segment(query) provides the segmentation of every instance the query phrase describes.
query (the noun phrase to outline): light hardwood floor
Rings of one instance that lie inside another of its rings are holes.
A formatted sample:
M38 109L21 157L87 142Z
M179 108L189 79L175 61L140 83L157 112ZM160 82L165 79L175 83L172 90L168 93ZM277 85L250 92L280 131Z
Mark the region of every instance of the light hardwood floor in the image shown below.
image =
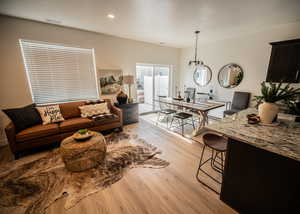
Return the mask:
M153 213L157 214L170 213L174 214L178 213L191 214L196 213L205 214L218 213L222 214L237 213L219 200L219 196L198 182L195 177L196 170L198 166L202 145L196 142L192 143L188 142L184 139L167 132L142 120L138 123L126 127L137 133L139 137L145 139L148 143L152 143L162 150L163 154L160 157L170 162L169 166L163 169L150 169L140 168L129 170L125 176L118 182L102 191L85 198L74 207L68 210L64 210L64 198L57 201L47 209L47 214L68 213L77 214L98 214L102 213L117 214L132 214ZM6 161L11 161L11 157L5 148L0 151L0 163L4 165Z

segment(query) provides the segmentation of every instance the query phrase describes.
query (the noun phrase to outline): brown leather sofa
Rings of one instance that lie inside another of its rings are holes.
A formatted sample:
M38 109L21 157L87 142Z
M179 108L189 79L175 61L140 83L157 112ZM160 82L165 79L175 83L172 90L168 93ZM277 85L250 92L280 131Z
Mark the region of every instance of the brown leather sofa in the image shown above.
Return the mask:
M64 103L59 105L63 116L65 121L61 122L57 124L37 125L26 129L16 133L14 124L11 122L5 129L10 148L15 157L18 158L19 154L23 151L38 147L61 142L65 138L72 135L78 130L83 128L87 128L90 130L98 131L102 131L116 128L120 128L122 130L123 123L122 125L122 111L118 108L111 104L110 100L104 100L108 103L108 107L113 115L113 117L99 120L94 120L86 118L81 118L80 111L78 107L85 104L85 102L76 102Z

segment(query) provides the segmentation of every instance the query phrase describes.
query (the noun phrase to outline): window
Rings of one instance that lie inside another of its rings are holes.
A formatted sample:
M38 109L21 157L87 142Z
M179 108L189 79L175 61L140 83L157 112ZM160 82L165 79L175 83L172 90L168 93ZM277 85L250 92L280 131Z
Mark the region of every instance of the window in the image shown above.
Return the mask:
M98 86L97 86L94 55L94 49L86 49L54 44L24 40L20 40L20 44L24 63L31 91L32 98L34 103L39 104L61 103L71 101L87 100L98 99Z

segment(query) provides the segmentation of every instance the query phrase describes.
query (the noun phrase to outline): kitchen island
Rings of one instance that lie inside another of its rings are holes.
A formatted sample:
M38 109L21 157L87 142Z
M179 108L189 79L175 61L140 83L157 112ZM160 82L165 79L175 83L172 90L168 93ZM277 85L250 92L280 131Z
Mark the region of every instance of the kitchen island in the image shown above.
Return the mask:
M290 116L283 114L279 114L278 119L279 125L274 127L268 126L263 126L258 124L252 125L247 122L247 114L257 113L256 109L249 108L237 114L211 124L206 127L209 131L213 131L228 137L228 145L226 155L220 198L224 202L241 213L292 213L299 212L300 206L300 124L287 119Z

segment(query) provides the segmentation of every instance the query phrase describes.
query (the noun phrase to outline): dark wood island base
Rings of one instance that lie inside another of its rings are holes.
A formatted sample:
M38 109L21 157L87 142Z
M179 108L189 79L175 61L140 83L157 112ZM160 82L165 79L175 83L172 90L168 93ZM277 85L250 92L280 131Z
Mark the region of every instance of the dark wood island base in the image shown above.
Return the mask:
M247 114L257 114L257 110L250 108L239 112L235 117L227 117L220 121L212 123L206 126L209 131L213 131L228 137L228 143L221 189L220 199L240 213L258 214L263 213L278 213L283 214L292 213L300 213L300 124L294 122L294 118L291 119L291 115L278 113L279 126L266 126L258 124L248 124Z
M273 153L233 139L229 138L224 171L220 199L227 204L241 213L293 213L300 208L300 162L296 160Z

